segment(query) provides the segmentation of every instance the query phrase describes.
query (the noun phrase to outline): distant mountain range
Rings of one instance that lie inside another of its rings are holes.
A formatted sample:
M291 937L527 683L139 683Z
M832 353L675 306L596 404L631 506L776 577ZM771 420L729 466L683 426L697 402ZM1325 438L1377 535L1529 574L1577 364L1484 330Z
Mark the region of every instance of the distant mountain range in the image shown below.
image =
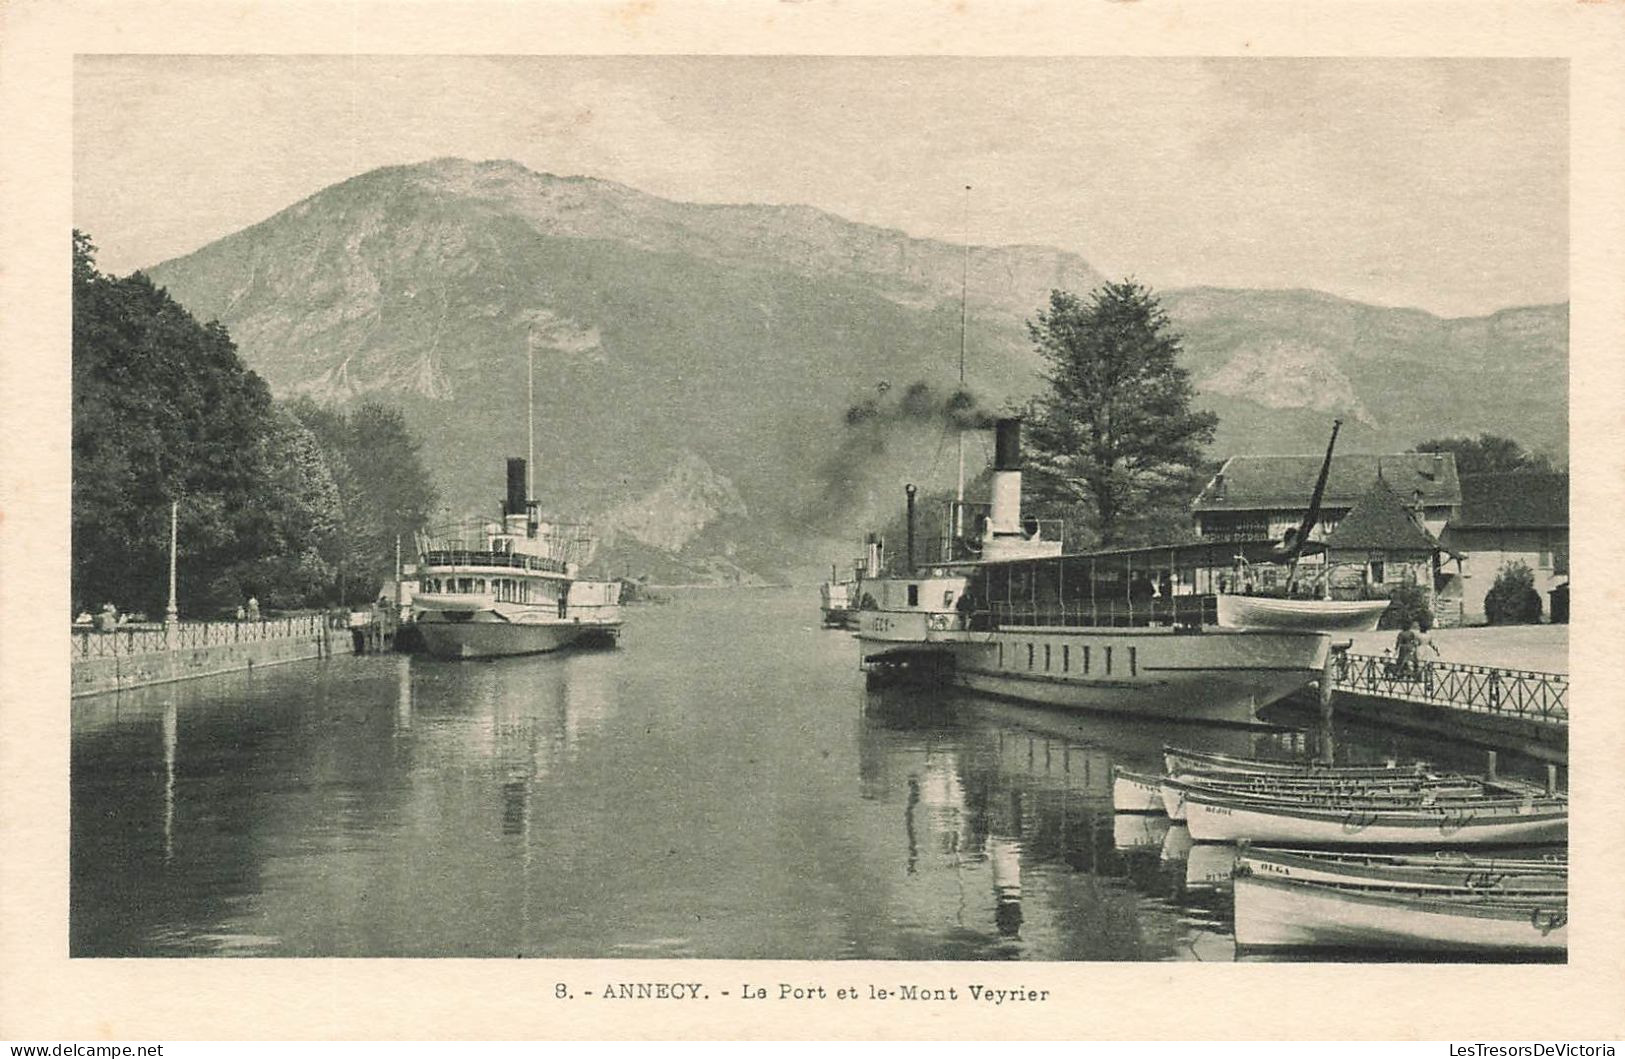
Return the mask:
M425 456L453 512L494 509L502 490L502 456L525 452L525 344L536 349L538 489L549 508L593 516L604 530L606 562L670 580L758 580L822 569L898 503L904 481L940 488L954 476L953 442L930 417L898 417L895 429L848 428L845 411L868 398L884 412L917 380L946 393L957 383L964 248L848 221L807 207L672 203L608 181L535 173L511 162L444 160L372 171L323 190L258 224L147 271L198 317L223 321L249 363L278 393L341 402L368 395L399 405L425 441ZM1567 458L1567 305L1524 307L1466 320L1361 304L1317 292L1199 288L1158 292L1179 330L1204 403L1222 417L1214 454L1319 451L1334 415L1348 420L1339 447L1396 452L1430 436L1491 431ZM1031 395L1040 365L1024 327L1056 287L1083 293L1105 279L1078 256L1041 246L970 248L965 333L967 385L991 409ZM971 444L973 468L985 460L985 443Z

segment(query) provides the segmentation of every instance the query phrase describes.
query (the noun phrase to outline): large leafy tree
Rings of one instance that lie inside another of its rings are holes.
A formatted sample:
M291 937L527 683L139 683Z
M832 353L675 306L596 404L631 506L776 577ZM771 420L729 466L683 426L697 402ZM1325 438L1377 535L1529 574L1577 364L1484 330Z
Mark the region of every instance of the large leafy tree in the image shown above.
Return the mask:
M1104 284L1083 298L1066 291L1052 291L1048 309L1029 322L1029 334L1046 364L1047 389L1034 400L1028 411L1029 478L1035 502L1054 511L1085 516L1095 542L1106 545L1129 543L1142 536L1168 540L1189 518L1183 507L1205 470L1203 449L1213 440L1217 416L1190 408L1196 392L1188 374L1178 363L1180 343L1158 301L1146 287L1129 281Z
M1513 472L1549 472L1554 469L1548 456L1527 451L1514 439L1482 432L1478 437L1450 437L1427 440L1417 445L1415 452L1446 452L1454 454L1458 475Z
M393 569L395 539L424 526L436 497L413 438L398 411L367 403L348 415L301 401L278 407L263 381L243 365L228 333L217 323L201 324L139 272L121 279L98 272L90 238L74 233L72 601L80 609L111 601L123 609L161 613L166 601L170 503L179 501L178 595L183 617L215 616L256 595L266 608L324 605L341 592L352 602L369 598Z
M421 458L420 445L398 410L370 401L348 411L299 400L288 407L321 446L337 500L335 544L321 553L340 581L340 590L346 602L355 603L372 599L380 582L394 576L395 543L399 539L409 557L414 533L427 525L439 497Z
M206 611L227 601L212 598L228 569L269 551L275 544L266 504L276 495L268 486L273 404L265 382L244 367L226 330L217 323L200 324L141 273L118 279L98 272L90 238L75 232L73 272L73 431L72 596L78 608L111 601L124 608L161 612L166 598L170 504L179 500L180 599L184 613Z

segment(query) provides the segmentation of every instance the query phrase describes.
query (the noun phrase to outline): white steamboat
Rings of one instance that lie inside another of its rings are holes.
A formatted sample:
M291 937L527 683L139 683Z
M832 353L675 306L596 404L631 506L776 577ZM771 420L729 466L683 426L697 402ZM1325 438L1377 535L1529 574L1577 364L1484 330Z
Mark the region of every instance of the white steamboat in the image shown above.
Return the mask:
M412 619L427 652L449 659L485 658L546 652L582 642L615 643L620 633L619 582L581 579L580 567L590 561L595 542L586 527L543 520L529 494L525 459L509 458L503 521L460 528L453 532L419 535L418 590L412 598Z

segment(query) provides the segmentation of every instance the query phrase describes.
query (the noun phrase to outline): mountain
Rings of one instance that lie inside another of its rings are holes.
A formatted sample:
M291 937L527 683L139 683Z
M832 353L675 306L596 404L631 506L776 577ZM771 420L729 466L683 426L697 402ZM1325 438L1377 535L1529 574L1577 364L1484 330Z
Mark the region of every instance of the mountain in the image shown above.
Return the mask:
M1040 364L1024 328L1054 286L1084 292L1104 279L1076 254L1038 247L962 247L850 222L807 207L675 204L608 181L534 173L514 163L443 160L372 171L323 190L260 223L148 271L200 319L220 319L275 392L341 402L369 395L399 405L425 442L425 456L454 512L492 509L502 493L502 456L525 452L526 342L536 351L537 489L550 509L593 516L604 530L606 562L661 568L668 579L744 580L846 559L851 539L897 505L904 480L940 488L954 476L954 448L934 414L902 414L923 379L943 395L957 383L962 270L966 278L966 380L986 408L999 408L1033 393ZM1567 306L1532 307L1462 321L1360 304L1316 292L1200 289L1163 292L1205 402L1222 416L1216 453L1318 451L1334 414L1348 419L1342 445L1399 450L1427 437L1490 430L1560 456L1566 452ZM850 428L846 410L867 399L880 417ZM987 445L973 440L966 457L979 467Z

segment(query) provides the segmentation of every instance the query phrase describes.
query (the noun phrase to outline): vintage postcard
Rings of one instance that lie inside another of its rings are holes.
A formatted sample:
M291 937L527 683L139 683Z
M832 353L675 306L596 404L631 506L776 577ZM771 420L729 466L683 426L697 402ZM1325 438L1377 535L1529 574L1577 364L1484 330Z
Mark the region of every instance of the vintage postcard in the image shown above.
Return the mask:
M3 604L4 1039L825 1037L1610 1039L1620 1036L1620 698L1610 668L1621 492L1622 32L1618 4L1281 8L1147 1L1106 5L486 4L8 5L4 29Z

